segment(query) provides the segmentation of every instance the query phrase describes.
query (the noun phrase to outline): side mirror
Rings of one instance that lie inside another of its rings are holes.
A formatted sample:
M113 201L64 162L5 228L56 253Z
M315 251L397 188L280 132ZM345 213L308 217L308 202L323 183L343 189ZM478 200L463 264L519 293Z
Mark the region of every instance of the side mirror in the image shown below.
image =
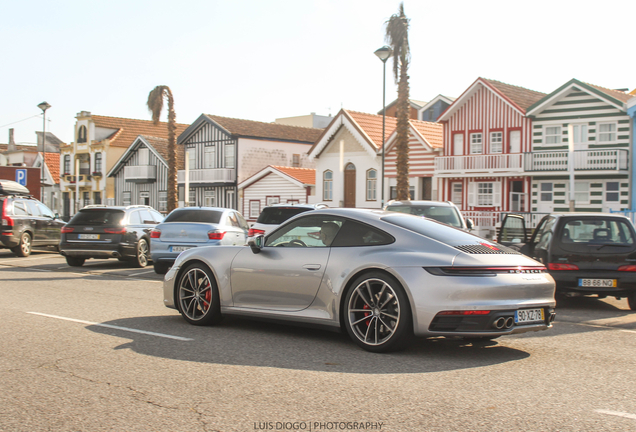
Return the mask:
M254 254L256 254L260 253L263 247L264 239L263 235L258 235L253 238L249 240L248 241L248 245L251 249Z
M466 223L468 230L473 230L474 228L474 221L473 223L472 219L466 219Z
M55 212L53 219L54 220L60 219L60 216L58 212Z

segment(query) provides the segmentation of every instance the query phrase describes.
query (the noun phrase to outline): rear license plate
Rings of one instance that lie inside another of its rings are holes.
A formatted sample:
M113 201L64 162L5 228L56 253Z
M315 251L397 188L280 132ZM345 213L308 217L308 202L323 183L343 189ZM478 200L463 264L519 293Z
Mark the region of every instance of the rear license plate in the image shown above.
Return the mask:
M100 238L100 235L98 234L79 234L78 238L80 239L87 240L95 240Z
M617 287L617 279L579 279L579 283L578 286L583 287Z
M171 252L182 252L191 248L193 247L191 246L173 246L170 248Z
M544 317L544 311L542 307L538 309L533 309L519 310L515 312L515 323L518 324L538 322L543 322L545 318Z

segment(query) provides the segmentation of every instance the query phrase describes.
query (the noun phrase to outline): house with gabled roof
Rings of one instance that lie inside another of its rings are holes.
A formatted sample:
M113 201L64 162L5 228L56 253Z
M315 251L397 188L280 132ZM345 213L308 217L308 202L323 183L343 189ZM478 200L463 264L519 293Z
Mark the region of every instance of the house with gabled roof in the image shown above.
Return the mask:
M628 109L628 102L634 97L624 90L614 90L572 79L554 91L537 101L528 108L527 115L532 121L532 146L525 162L526 173L532 175L532 193L531 212L570 211L570 198L574 198L574 211L606 211L630 208L630 160L634 161L633 148L630 143L634 133ZM570 170L574 175L574 191L570 194ZM569 157L569 143L573 144L573 159Z
M324 202L333 207L381 208L383 204L381 200L382 170L382 116L342 109L310 150L308 156L316 161L316 194L313 200L317 202ZM442 126L438 124L409 119L409 141L410 159L409 182L413 199L429 199L435 196L433 176L433 161L436 155L440 154L442 146ZM385 130L385 182L384 192L385 202L390 199L390 192L395 190L396 182L395 151L394 146L397 121L396 117L386 117Z
M413 99L409 99L409 118L415 120L420 119L419 114L421 110L428 102ZM396 99L391 102L385 107L386 116L393 117L397 117L397 105L398 99ZM377 114L382 115L384 110L380 110Z
M115 198L114 205L148 205L163 213L167 212L168 166L169 153L168 148L168 139L139 135L105 176L114 179ZM182 151L177 151L177 170L184 168L184 155Z
M418 111L418 119L423 121L436 122L440 115L453 103L456 98L452 97L449 97L439 94L427 103L422 106Z
M286 125L231 118L207 114L203 114L178 137L178 144L183 146L184 157L188 167L188 187L187 202L191 205L207 205L238 209L241 198L238 194L238 184L269 165L308 168L313 168L313 162L307 156L307 151L321 134L321 129ZM185 187L186 174L185 169L178 172L178 180L180 187L180 201L186 200Z
M269 165L237 185L239 194L242 198L239 210L248 222L255 222L263 208L275 204L305 204L309 202L309 197L314 195L315 177L315 168L286 167Z
M168 139L168 130L166 122L160 122L156 125L150 120L131 119L94 115L87 111L82 111L76 115L75 134L75 141L65 146L61 146L60 160L61 174L60 188L62 193L63 215L69 217L85 205L94 204L105 204L114 205L115 201L114 179L105 176L140 135L156 137ZM187 125L177 123L177 134L186 129Z
M544 93L480 77L475 80L446 110L437 120L444 126L444 156L436 158L435 174L440 180L440 199L452 201L469 217L474 217L481 212L530 211L531 178L524 173L524 153L531 151L532 139L532 122L526 115L526 109L544 97Z

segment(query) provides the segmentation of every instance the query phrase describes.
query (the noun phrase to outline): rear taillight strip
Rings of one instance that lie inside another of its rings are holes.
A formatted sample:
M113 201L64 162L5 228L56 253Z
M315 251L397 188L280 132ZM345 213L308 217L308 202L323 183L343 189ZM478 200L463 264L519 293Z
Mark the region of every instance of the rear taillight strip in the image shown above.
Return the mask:
M471 275L478 276L493 276L497 274L531 274L544 273L547 271L545 266L494 266L492 267L424 267L429 273L440 276L467 276Z

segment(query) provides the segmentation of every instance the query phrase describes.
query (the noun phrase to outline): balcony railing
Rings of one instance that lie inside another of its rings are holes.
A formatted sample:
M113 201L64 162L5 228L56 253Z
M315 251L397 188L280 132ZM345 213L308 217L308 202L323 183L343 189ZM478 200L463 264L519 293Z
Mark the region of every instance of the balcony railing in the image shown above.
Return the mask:
M199 169L189 170L189 180L190 184L203 183L231 183L235 181L235 169L227 168L217 168L213 169ZM185 183L185 170L178 170L178 183Z
M63 175L63 180L71 184L71 185L88 186L91 184L91 177L92 176L83 174L78 176L71 174L65 174L67 175Z
M447 156L435 158L435 168L436 174L466 172L485 172L489 173L496 172L519 172L523 171L523 154L519 153L513 154L497 154L479 155L457 156Z
M125 181L134 182L143 182L143 183L156 181L157 173L157 165L141 165L139 166L124 166L124 177Z
M623 149L611 149L607 150L582 150L574 152L574 171L580 171L591 170L589 171L602 170L619 171L628 169L628 151ZM569 171L569 160L567 151L553 151L551 152L543 152L527 153L525 159L525 171Z

